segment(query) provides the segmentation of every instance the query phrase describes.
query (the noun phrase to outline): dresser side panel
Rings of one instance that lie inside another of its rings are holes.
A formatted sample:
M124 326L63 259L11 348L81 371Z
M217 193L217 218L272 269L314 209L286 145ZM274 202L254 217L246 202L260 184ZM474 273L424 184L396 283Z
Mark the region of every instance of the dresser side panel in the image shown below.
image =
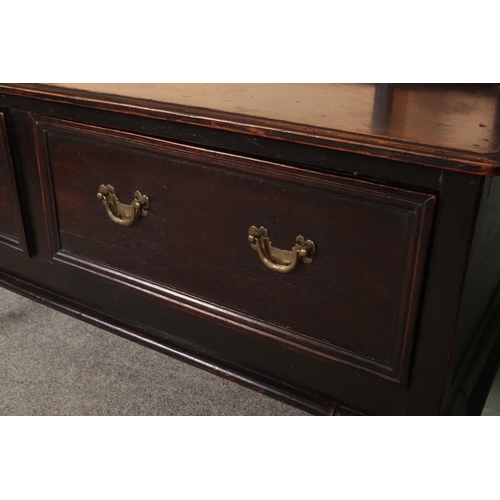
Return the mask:
M465 377L474 364L478 365L478 356L486 355L484 350L488 351L493 344L497 333L494 328L486 328L489 317L494 314L500 302L500 178L490 177L485 180L472 243L461 302L453 348L450 359L450 376L448 380L448 390L447 405L450 405L465 382Z
M457 319L473 233L477 216L477 208L482 192L483 180L479 177L453 172L444 172L438 205L427 273L426 288L418 329L412 373L407 398L405 414L414 415L434 415L442 413L451 351L454 340Z

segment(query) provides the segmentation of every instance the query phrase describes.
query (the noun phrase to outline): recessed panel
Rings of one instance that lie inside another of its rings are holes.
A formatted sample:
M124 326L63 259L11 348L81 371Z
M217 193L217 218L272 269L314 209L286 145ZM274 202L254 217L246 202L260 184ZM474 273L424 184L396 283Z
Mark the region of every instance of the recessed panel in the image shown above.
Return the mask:
M198 308L201 313L260 329L262 335L309 355L326 357L336 362L357 366L391 380L402 381L407 375L427 243L435 196L312 172L305 174L295 168L77 124L43 118L37 123L40 157L55 258L111 277L118 272L125 281ZM266 228L274 252L268 259L254 248L248 238L251 226ZM300 236L314 243L314 252L296 261L291 270L282 271ZM148 197L147 211L130 222L138 194ZM114 203L103 203L103 197L114 195Z

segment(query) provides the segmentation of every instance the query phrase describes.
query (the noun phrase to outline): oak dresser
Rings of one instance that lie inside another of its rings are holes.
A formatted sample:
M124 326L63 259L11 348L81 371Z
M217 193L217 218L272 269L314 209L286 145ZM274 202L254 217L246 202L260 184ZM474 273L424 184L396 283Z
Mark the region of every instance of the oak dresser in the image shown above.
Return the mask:
M272 396L316 415L399 415L480 414L500 359L500 291L500 117L497 85L293 84L0 84L0 284L102 328Z

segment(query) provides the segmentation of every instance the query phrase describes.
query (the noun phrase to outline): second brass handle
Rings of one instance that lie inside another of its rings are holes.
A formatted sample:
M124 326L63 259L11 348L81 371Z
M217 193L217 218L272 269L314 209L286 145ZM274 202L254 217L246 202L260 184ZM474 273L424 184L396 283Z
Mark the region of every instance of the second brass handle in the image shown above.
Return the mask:
M262 226L258 228L255 226L251 226L248 233L248 238L253 249L257 251L261 260L268 268L281 273L286 273L292 271L296 266L299 260L308 264L314 260L309 256L314 254L316 250L316 246L314 242L306 239L300 235L296 237L296 242L291 251L277 249L273 248L268 236L268 230Z
M114 192L114 188L110 185L101 184L98 191L97 196L102 202L106 209L108 215L113 222L123 226L129 226L142 216L148 216L149 200L147 196L143 195L138 191L135 191L134 195L134 199L130 205L127 205L120 202Z

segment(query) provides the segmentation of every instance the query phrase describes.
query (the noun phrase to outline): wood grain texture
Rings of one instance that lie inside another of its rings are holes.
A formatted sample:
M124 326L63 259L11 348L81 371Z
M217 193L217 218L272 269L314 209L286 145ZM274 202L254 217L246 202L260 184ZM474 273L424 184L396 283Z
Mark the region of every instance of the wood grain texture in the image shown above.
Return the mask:
M376 85L307 84L203 85L199 84L117 85L21 85L0 85L1 93L76 104L99 109L115 110L141 116L157 117L182 123L196 124L216 129L229 130L259 137L266 137L366 155L485 175L497 175L500 171L498 152L498 110L497 87L493 85L396 85L391 95L390 115L381 120L380 108L375 101Z

